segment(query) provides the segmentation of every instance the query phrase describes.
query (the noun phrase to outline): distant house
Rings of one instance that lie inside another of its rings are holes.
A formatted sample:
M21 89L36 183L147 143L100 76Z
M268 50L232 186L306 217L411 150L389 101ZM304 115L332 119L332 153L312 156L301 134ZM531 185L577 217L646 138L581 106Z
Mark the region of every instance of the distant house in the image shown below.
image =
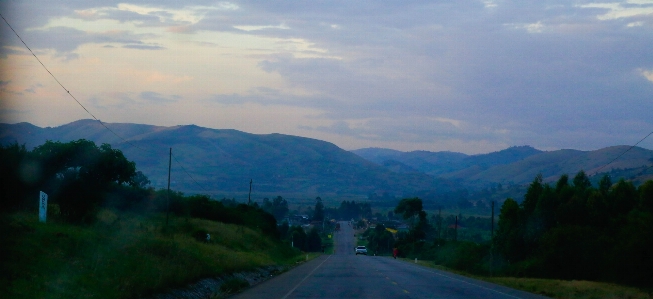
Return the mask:
M410 229L411 228L407 225L405 224L401 224L397 226L396 230L399 232L408 232Z
M310 223L310 221L307 215L291 215L283 219L291 226L299 226L306 225Z

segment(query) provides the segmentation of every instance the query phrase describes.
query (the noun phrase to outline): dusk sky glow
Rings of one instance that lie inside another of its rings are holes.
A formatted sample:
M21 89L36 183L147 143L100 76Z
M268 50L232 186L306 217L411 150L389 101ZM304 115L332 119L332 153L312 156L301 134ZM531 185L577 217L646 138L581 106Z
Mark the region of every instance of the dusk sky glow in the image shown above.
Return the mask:
M234 129L257 134L280 133L326 140L348 150L366 147L381 147L402 150L456 151L469 154L486 153L517 145L529 145L546 151L567 148L591 150L614 145L632 145L653 130L653 0L611 1L152 1L33 1L0 1L0 12L54 75L92 113L106 123L124 122L167 126L193 124L216 129ZM57 126L90 117L41 66L3 21L0 26L0 123L29 122L39 126ZM651 137L638 146L653 149Z

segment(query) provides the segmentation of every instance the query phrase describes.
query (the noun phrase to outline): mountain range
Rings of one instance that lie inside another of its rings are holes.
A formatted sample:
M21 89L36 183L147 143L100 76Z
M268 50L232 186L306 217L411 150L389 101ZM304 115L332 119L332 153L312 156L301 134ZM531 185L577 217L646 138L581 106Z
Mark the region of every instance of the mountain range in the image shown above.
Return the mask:
M487 154L467 155L462 153L418 151L404 152L389 149L373 148L346 151L329 142L308 138L279 134L254 134L228 129L213 129L190 125L184 125L167 127L124 123L101 123L95 120L79 120L62 126L41 128L28 123L0 124L0 144L17 142L31 149L49 140L65 142L80 139L92 140L98 144L106 143L123 151L126 157L136 163L137 168L150 178L154 187L163 188L167 185L169 152L172 147L172 189L189 193L203 193L218 196L246 196L252 179L253 195L307 198L331 196L341 198L373 198L372 194L390 194L397 197L416 196L446 197L445 194L459 194L461 190L479 190L499 185L526 185L540 172L548 182L555 180L562 174L574 175L581 169L592 175L596 173L610 173L615 177L621 176L639 181L653 178L653 151L637 147L615 146L592 151L570 150L543 151L527 146L518 146Z
M369 193L390 193L400 196L408 196L420 191L436 188L444 191L452 189L456 186L445 179L440 179L418 172L406 174L394 172L325 141L281 134L252 134L234 130L212 129L191 125L167 127L118 123L106 123L106 128L96 120L80 120L62 126L51 128L41 128L28 123L0 124L0 143L5 144L16 142L24 144L30 149L43 143L47 140L66 142L83 138L94 141L98 144L107 143L123 151L126 157L136 163L137 169L146 174L155 188L164 188L167 183L169 152L172 147L172 177L171 188L188 193L205 193L218 196L228 196L241 195L248 192L251 179L254 194L314 197L328 194L335 196L350 196L366 199Z

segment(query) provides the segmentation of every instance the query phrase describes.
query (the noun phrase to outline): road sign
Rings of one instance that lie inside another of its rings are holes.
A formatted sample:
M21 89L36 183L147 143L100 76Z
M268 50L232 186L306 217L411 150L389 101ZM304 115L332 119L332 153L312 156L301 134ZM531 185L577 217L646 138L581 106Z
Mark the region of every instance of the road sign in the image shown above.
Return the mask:
M48 195L40 190L39 203L39 221L45 223L46 221L47 211L47 207Z

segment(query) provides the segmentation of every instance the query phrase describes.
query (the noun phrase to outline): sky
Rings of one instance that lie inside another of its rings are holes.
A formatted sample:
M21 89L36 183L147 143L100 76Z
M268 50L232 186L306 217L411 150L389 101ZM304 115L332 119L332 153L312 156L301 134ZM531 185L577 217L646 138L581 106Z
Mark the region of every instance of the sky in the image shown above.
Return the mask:
M97 118L107 123L135 123L168 126L193 124L214 129L233 129L258 134L279 133L326 140L348 150L376 146L400 150L456 151L471 154L486 153L524 144L543 150L572 149L593 150L609 146L635 144L653 130L653 1L463 1L152 1L32 0L0 2L0 12L55 77ZM58 126L80 119L91 118L43 68L3 21L0 26L0 123L29 122L38 126ZM653 150L653 136L638 145Z

